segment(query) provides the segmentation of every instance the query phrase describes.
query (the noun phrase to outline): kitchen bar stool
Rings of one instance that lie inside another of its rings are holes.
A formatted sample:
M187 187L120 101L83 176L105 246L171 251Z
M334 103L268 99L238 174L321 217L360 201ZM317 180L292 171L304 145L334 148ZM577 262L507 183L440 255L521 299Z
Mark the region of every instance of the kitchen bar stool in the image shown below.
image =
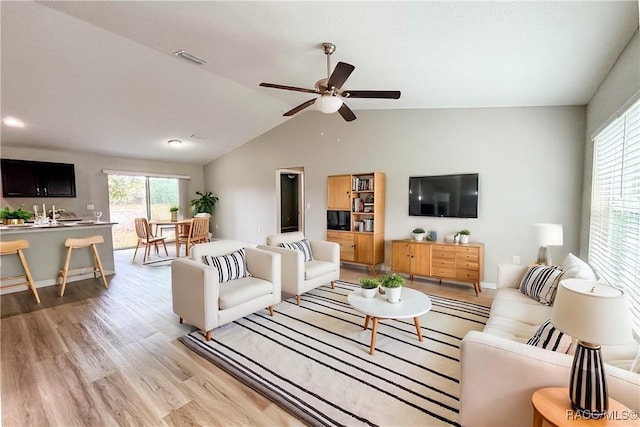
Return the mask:
M64 266L62 270L60 270L56 279L56 285L62 284L60 295L62 297L65 291L67 278L69 276L75 276L85 274L84 270L89 267L91 267L95 278L97 278L96 273L99 273L105 286L108 290L108 284L106 280L101 261L97 249L96 244L103 243L105 239L100 235L83 238L69 238L65 240L65 245L68 249ZM91 266L76 268L70 271L69 268L72 250L75 249L85 248L86 247L90 247L94 258L95 264Z
M15 240L17 241L0 242L0 255L4 256L7 255L17 255L20 261L25 274L11 277L0 278L0 287L10 287L27 285L33 293L37 303L41 303L38 292L35 286L26 260L22 250L29 248L29 242L25 240ZM21 282L2 285L2 282L12 282L16 280L26 280Z

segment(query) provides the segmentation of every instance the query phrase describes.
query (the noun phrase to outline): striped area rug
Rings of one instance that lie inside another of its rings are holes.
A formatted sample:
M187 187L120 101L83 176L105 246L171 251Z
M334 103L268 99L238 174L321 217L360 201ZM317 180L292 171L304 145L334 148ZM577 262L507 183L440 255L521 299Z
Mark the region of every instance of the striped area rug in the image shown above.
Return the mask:
M276 305L273 318L264 310L213 330L211 341L206 342L201 332L196 331L179 338L187 346L311 425L380 425L425 426L458 425L459 399L459 356L461 339L469 330L483 330L490 308L431 295L432 309L420 318L424 341L419 343L412 319L379 321L375 356L368 355L371 330L363 330L364 316L347 304L347 294L360 286L338 280L335 289L324 286L303 294L301 306L295 305L295 297Z

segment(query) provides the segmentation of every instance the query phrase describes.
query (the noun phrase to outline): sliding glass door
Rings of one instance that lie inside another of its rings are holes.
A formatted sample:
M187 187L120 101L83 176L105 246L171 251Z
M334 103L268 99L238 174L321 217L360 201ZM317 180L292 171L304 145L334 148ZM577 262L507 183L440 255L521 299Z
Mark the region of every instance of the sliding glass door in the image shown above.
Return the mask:
M168 220L170 216L170 206L179 206L179 190L178 179L140 176L116 175L108 175L110 220L117 223L113 228L114 250L136 246L137 240L134 222L135 218L145 217L149 220Z

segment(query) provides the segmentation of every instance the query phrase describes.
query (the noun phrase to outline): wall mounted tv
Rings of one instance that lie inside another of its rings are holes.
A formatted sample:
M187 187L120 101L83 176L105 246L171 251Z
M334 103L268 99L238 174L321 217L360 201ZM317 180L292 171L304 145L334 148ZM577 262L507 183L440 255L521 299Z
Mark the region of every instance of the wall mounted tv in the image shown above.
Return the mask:
M422 216L468 218L478 218L478 173L466 174L445 175L433 176L417 176L409 177L409 216Z

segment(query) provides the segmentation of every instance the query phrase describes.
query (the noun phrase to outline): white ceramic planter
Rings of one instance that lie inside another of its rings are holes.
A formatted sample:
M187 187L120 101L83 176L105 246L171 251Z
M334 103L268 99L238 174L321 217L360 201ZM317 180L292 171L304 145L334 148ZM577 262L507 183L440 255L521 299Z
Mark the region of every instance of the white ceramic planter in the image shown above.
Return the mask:
M413 239L417 241L423 241L426 234L427 233L412 233Z
M376 287L377 288L367 289L361 288L362 294L364 298L368 298L369 299L374 298L377 292L378 292L378 288Z
M469 242L469 235L460 235L460 243L463 244L468 244Z
M401 293L402 287L398 287L396 288L385 288L386 290L387 301L391 303L398 303L400 300Z

